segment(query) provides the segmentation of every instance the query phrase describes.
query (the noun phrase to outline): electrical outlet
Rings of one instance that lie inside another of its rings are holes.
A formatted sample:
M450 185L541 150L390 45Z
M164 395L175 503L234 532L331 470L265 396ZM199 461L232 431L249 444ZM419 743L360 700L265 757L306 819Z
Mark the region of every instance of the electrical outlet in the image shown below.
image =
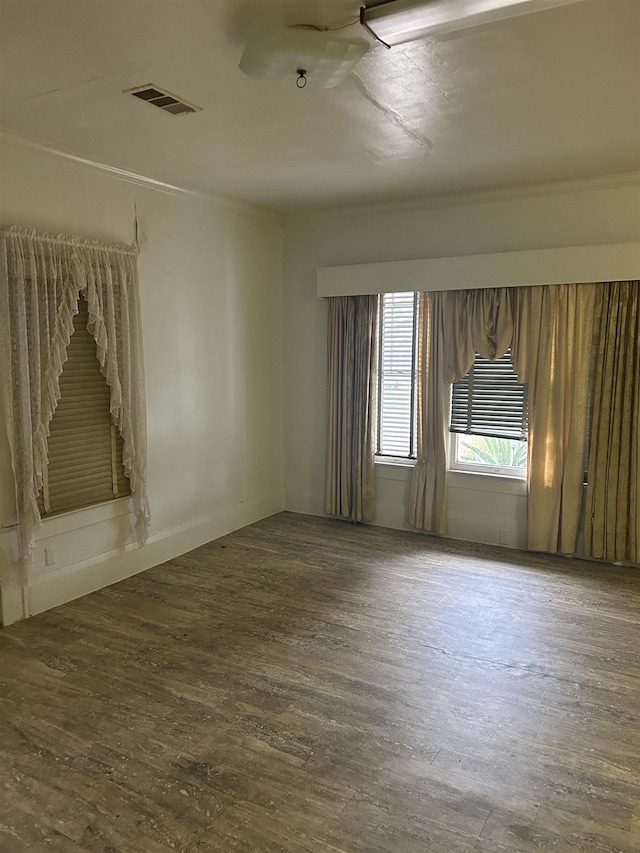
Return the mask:
M499 534L499 544L507 546L510 545L510 538L509 531L505 529L500 529Z
M54 546L48 546L44 548L45 560L45 566L51 566L56 564L57 560L56 550Z

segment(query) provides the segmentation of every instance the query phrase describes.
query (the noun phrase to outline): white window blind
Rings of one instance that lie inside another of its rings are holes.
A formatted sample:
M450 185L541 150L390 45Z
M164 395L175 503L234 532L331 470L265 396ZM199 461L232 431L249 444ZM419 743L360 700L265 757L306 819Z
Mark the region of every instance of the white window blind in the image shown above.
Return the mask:
M382 294L379 324L379 353L378 376L377 438L376 455L415 458L416 454L416 361L415 334L417 294L412 292Z
M61 396L51 421L48 445L49 464L43 471L43 487L37 499L42 516L110 500L130 494L129 482L124 472L122 456L124 443L109 411L110 393L97 358L95 340L87 329L88 312L86 300L80 297L79 312L74 318L74 327L60 381Z
M474 363L465 377L453 383L450 432L523 440L527 438L528 422L527 386L519 383L510 362L510 350L495 362L476 354Z

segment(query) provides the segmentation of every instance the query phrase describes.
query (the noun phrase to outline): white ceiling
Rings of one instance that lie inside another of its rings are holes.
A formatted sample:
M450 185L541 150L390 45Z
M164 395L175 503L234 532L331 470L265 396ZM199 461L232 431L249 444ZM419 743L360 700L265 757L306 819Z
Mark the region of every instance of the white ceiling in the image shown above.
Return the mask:
M247 78L236 68L248 33L266 24L311 24L334 27L357 20L359 0L0 0L1 127L59 150L179 186L215 192L285 211L330 204L358 204L446 193L615 174L640 170L640 2L636 0L587 0L442 37L410 43L390 50L375 44L343 85L331 90L303 89ZM196 114L174 118L121 92L150 82L203 108ZM358 23L344 32L363 35Z

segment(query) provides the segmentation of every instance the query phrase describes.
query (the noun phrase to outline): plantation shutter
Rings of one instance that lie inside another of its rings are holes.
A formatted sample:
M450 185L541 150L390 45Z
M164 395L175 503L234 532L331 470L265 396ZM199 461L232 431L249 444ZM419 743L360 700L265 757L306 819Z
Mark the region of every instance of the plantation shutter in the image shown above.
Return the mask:
M49 462L43 473L43 487L38 497L40 513L44 516L109 500L130 494L129 482L124 472L122 438L110 415L110 391L97 359L95 339L87 330L88 311L86 301L82 296L79 301L79 313L73 317L74 327L60 381L60 399L51 421L48 448Z
M501 357L493 361L476 354L474 363L466 376L453 383L450 432L522 440L527 438L528 428L527 386L519 383L510 361L510 350Z
M415 457L416 447L416 407L415 376L416 372L415 339L416 293L411 292L384 294L381 300L379 336L378 393L377 442L376 451L378 455L401 457Z

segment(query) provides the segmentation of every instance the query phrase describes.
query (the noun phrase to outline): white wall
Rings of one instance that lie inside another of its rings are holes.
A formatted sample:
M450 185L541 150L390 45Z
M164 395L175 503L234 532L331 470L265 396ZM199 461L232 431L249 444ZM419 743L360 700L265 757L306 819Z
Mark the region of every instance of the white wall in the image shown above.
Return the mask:
M24 600L32 614L148 567L274 512L283 507L282 440L282 235L280 220L255 208L191 194L165 192L10 142L4 146L0 169L0 221L115 242L133 242L134 201L139 218L141 250L139 264L148 407L149 493L152 516L150 543L141 550L133 548L128 500L44 520ZM12 476L4 424L0 418L0 555L5 623L21 617L23 600L15 585L15 507ZM44 547L55 550L55 564L45 566Z
M132 242L134 201L139 216L142 248L139 260L149 423L149 491L152 513L150 544L138 551L132 543L129 506L126 500L63 515L44 522L24 596L15 582L15 513L12 476L4 423L0 417L0 572L4 623L43 610L153 565L282 508L323 515L326 302L316 297L316 269L326 266L631 241L640 238L640 195L637 183L623 181L427 205L352 212L328 212L290 217L285 224L284 262L281 221L249 206L183 193L170 193L10 142L0 161L0 221L111 241ZM454 473L449 482L449 535L494 543L504 529L512 545L524 547L526 539L526 501L521 483L507 480L491 482L470 474ZM377 524L405 527L409 470L380 465L377 476ZM45 565L45 546L56 562Z
M640 239L640 181L634 177L565 185L436 202L422 206L401 206L351 212L330 211L287 218L285 225L284 299L285 434L285 508L294 511L323 515L325 415L326 301L316 296L316 271L323 267L575 246L610 244ZM501 530L511 546L526 547L526 499L523 482L504 479L491 480L480 475L452 472L448 476L448 534L457 538L498 544ZM392 527L406 527L410 470L376 465L376 523Z

